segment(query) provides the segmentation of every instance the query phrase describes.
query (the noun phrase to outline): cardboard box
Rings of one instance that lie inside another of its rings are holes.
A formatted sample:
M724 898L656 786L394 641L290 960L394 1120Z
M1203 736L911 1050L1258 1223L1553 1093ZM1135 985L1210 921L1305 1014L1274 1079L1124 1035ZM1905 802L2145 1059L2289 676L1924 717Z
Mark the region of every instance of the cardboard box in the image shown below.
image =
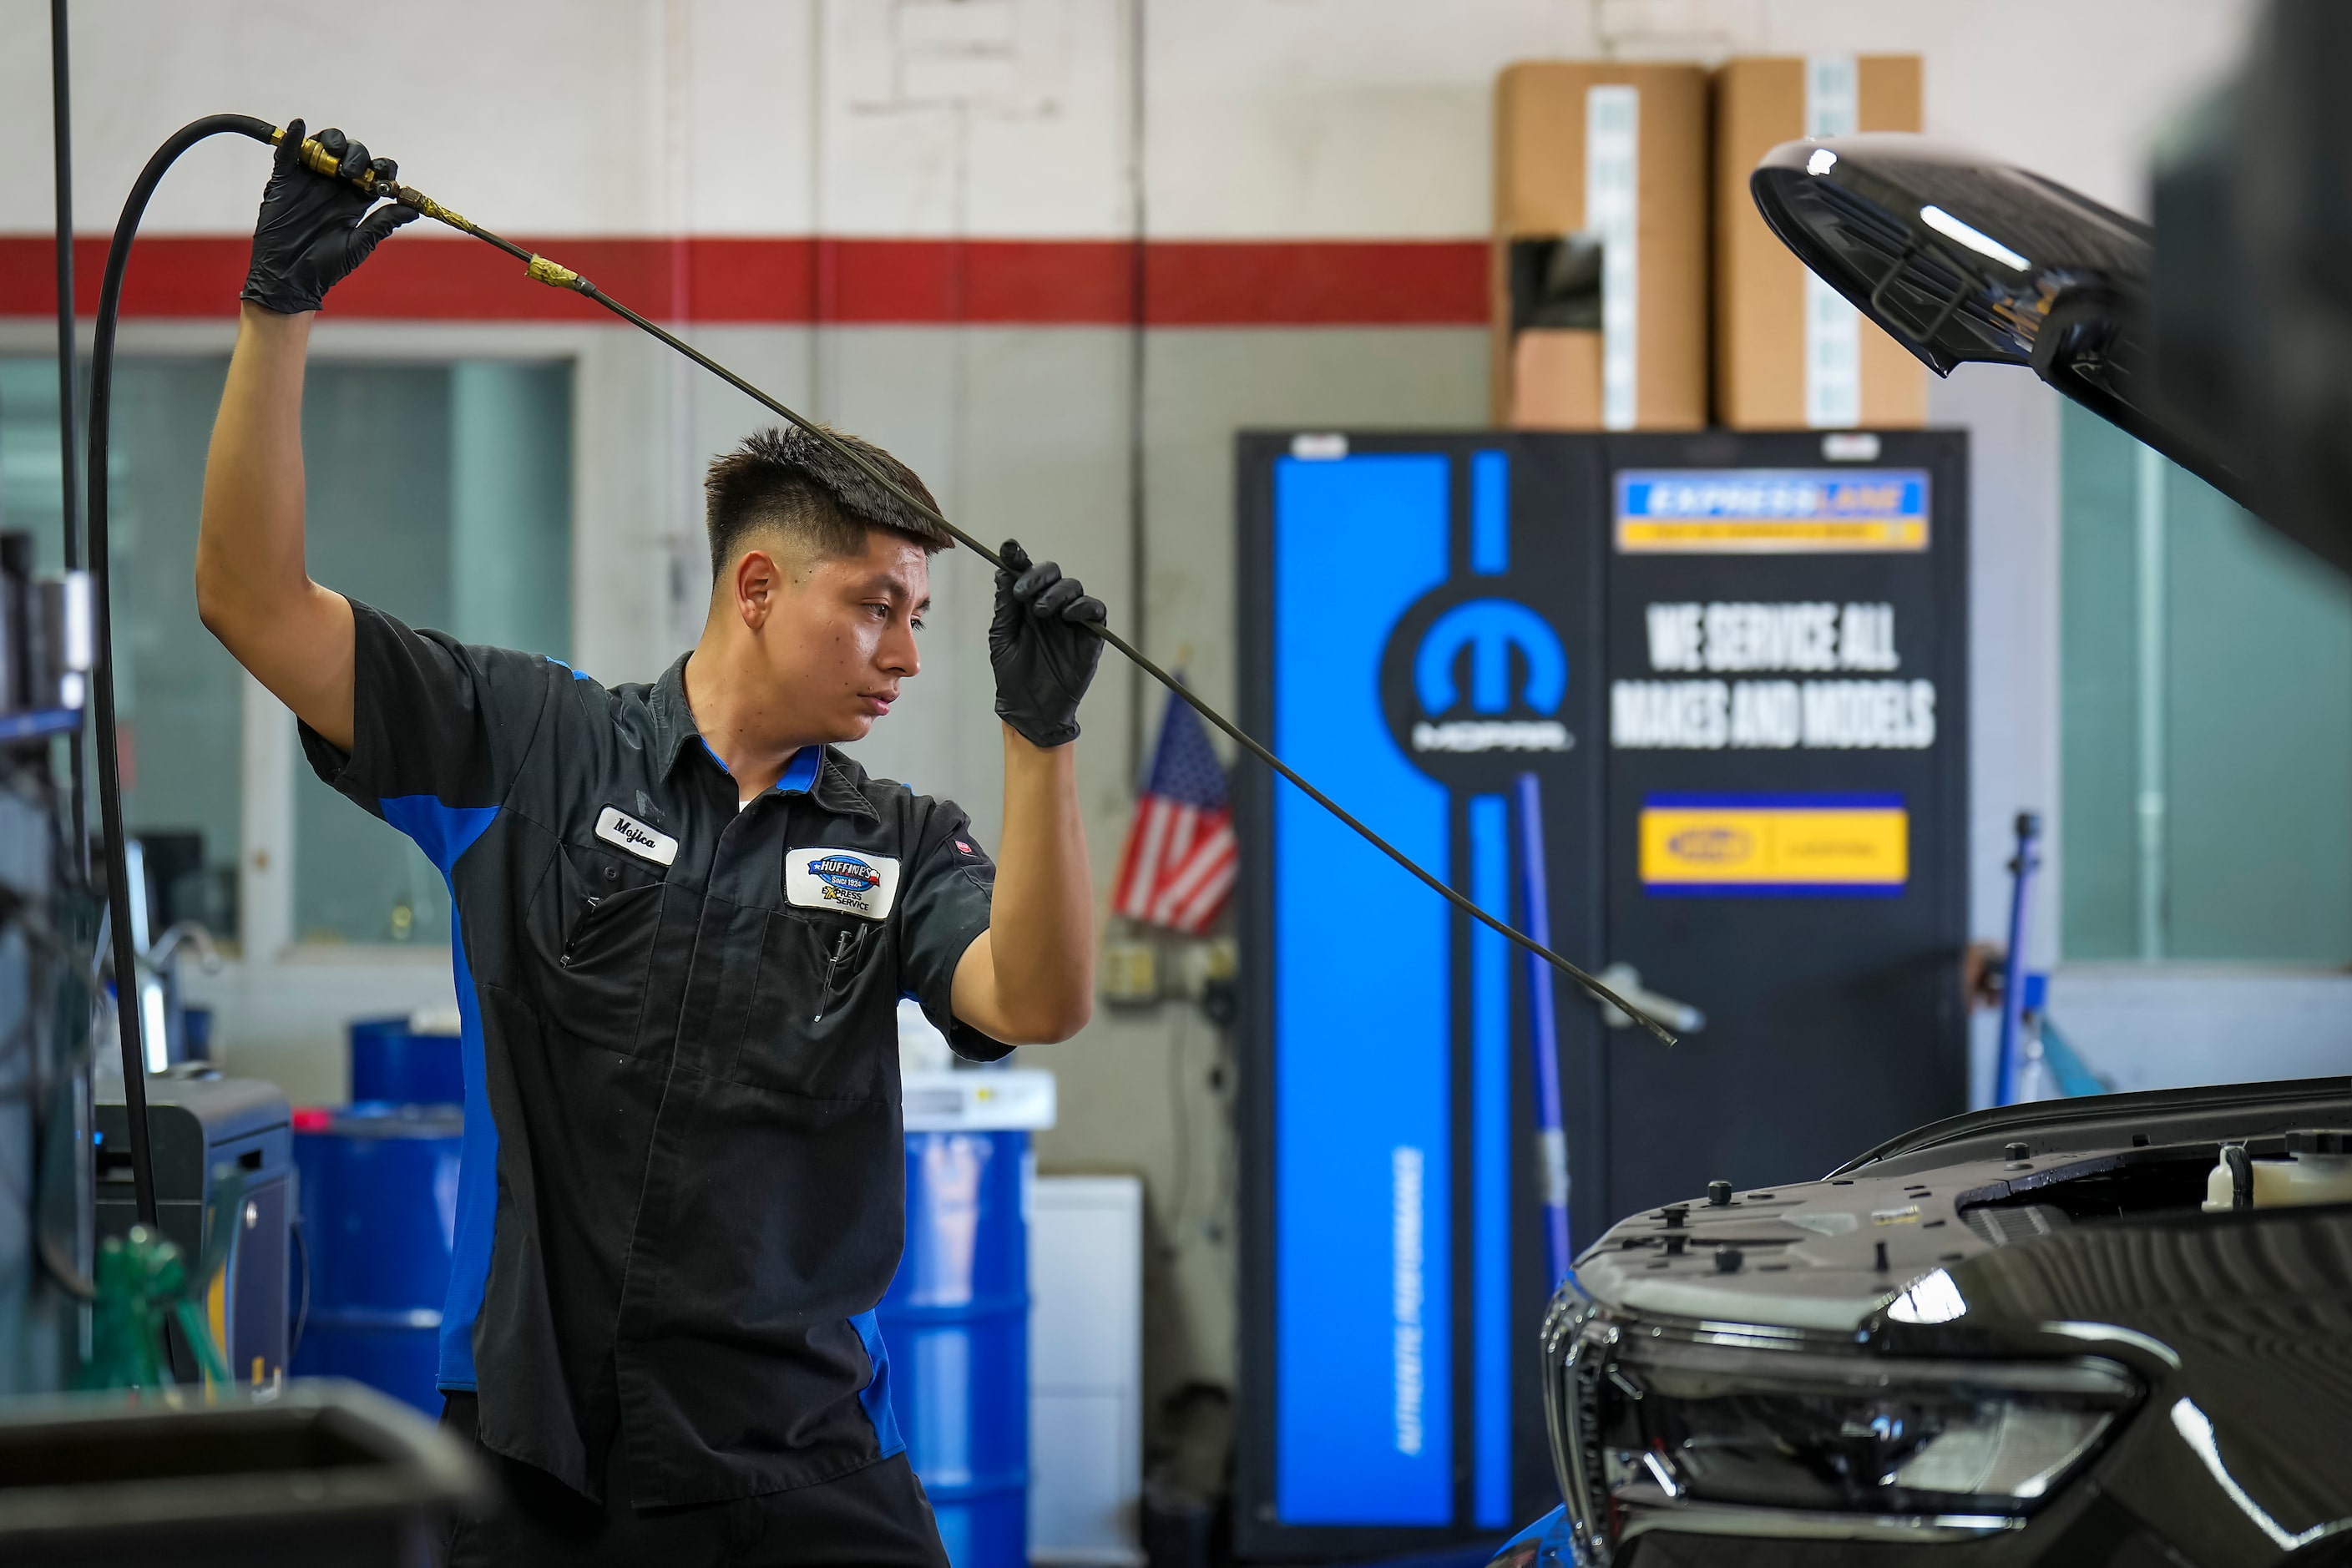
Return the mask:
M1528 61L1505 68L1496 84L1496 211L1492 266L1494 417L1502 426L1579 430L1701 428L1707 414L1706 187L1706 78L1695 65Z
M1918 56L1736 58L1713 75L1714 172L1715 418L1719 425L1742 430L1916 426L1926 423L1927 370L1909 352L1819 282L1766 226L1748 191L1749 174L1772 146L1806 136L1920 130L1922 90Z
M1601 333L1598 331L1527 328L1513 334L1509 366L1511 400L1505 423L1511 428L1576 430L1601 429Z

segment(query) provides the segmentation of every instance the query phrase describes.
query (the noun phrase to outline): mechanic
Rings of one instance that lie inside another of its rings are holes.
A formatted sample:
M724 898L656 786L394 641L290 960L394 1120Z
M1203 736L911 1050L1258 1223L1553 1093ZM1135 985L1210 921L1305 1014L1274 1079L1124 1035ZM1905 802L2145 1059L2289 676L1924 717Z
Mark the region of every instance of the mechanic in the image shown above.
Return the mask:
M465 1139L453 1273L439 1346L445 1427L472 1441L503 1483L498 1506L454 1531L455 1563L946 1563L934 1521L895 1428L875 1310L900 1260L904 1187L895 1007L910 994L962 1055L982 1060L1076 1033L1091 1007L1090 882L1075 783L1076 710L1098 659L1101 604L1008 542L989 637L1004 743L1003 867L993 868L958 807L869 777L832 744L863 738L916 674L930 553L950 542L829 448L799 430L760 433L710 466L707 514L716 580L700 640L652 684L607 688L544 656L461 645L312 583L305 571L300 405L308 331L324 294L408 216L299 165L300 122L289 126L265 193L205 488L195 584L204 623L300 721L303 747L321 779L412 837L451 882L466 1080ZM331 131L320 137L352 174L371 166L366 149ZM919 479L862 441L856 449L927 502Z

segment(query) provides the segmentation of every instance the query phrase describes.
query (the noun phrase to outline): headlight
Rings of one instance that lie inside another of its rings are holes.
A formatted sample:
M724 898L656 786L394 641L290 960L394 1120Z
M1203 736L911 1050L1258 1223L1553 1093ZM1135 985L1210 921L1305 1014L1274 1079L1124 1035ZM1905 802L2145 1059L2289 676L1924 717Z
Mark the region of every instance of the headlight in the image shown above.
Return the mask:
M1876 1357L1637 1340L1627 1341L1612 1367L1599 1432L1614 1483L1652 1481L1672 1498L1881 1513L2011 1512L2039 1499L2084 1455L2134 1393L2130 1376L2114 1363L2094 1361L2025 1364L1894 1361Z
M2122 1366L2096 1359L2019 1363L1896 1359L1829 1348L1811 1335L1726 1325L1670 1327L1618 1321L1586 1306L1554 1316L1546 1341L1552 1369L1548 1394L1562 1482L1587 1542L1601 1552L1622 1535L1651 1527L1765 1535L1973 1534L2003 1528L2030 1513L2088 1454L2139 1390Z

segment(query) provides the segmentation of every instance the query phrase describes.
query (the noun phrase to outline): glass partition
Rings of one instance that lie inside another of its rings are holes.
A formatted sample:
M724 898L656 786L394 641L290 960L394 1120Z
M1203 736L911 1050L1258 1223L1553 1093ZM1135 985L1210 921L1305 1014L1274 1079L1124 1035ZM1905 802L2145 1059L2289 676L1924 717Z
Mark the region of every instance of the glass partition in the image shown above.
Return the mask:
M316 579L419 626L567 658L570 651L571 365L471 359L434 363L313 363L306 384L304 418L309 568ZM126 825L145 840L172 917L192 916L233 939L243 799L243 673L197 619L191 584L205 454L226 367L226 356L124 359L118 363L110 518ZM447 894L440 876L404 837L339 797L300 766L291 784L295 849L293 930L300 942L437 943L448 940ZM60 569L57 379L53 358L0 358L0 526L32 532L40 571Z
M2352 584L2183 471L2074 404L2063 404L2063 950L2066 958L2345 963L2352 961Z

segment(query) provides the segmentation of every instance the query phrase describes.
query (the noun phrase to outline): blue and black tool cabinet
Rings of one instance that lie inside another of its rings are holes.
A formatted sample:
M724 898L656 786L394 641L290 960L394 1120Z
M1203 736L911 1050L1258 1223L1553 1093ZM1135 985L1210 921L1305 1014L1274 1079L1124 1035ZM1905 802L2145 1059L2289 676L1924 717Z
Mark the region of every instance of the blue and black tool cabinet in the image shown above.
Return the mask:
M1556 1036L1575 1245L1628 1212L1692 1196L1720 1177L1743 1189L1811 1177L1897 1131L1965 1109L1967 1044L1959 968L1967 936L1967 499L1961 432L1654 435L1249 433L1239 437L1238 506L1244 721L1294 766L1480 906L1524 925L1529 876L1547 891L1553 947L1590 967L1631 963L1646 989L1704 1009L1706 1024L1671 1049L1622 1027L1560 976ZM1528 961L1264 771L1242 767L1235 798L1244 847L1244 1396L1236 1532L1244 1557L1369 1556L1502 1533L1557 1501L1536 1387L1535 1331L1554 1282L1546 1257Z

